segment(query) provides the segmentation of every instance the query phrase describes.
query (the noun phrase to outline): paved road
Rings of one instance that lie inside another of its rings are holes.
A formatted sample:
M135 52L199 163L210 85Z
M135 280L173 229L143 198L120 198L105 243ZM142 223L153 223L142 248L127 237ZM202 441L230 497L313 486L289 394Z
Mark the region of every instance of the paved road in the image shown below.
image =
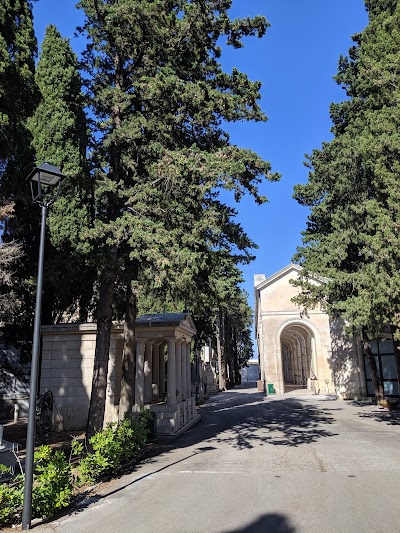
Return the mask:
M334 533L400 533L400 416L370 405L359 405L304 393L265 398L254 389L237 389L217 395L201 408L202 418L200 423L173 443L163 446L157 455L149 459L134 472L106 486L100 495L88 507L48 525L34 528L35 532L80 533L132 532L145 533Z

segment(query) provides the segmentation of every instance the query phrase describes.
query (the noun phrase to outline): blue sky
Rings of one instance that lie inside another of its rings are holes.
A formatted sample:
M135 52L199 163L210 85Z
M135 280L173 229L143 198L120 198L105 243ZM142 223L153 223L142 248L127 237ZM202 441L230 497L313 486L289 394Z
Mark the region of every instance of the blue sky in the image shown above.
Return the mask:
M250 148L272 163L272 169L282 174L280 183L265 183L261 189L270 202L258 208L250 198L245 198L238 206L238 219L251 237L259 246L256 260L244 269L245 281L244 288L249 292L251 305L253 301L253 274L258 273L270 275L289 264L294 253L301 240L300 232L305 228L307 211L292 199L294 184L307 181L307 170L303 165L304 155L331 138L329 111L329 103L345 99L345 93L333 80L340 54L345 55L352 43L351 35L362 30L368 24L363 0L233 0L232 17L253 16L259 14L266 16L271 25L263 39L250 38L245 40L245 47L240 50L230 50L221 60L227 71L234 67L248 74L251 79L261 81L263 86L261 105L269 118L268 122L259 124L245 123L228 125L232 143L245 148ZM63 35L70 38L73 47L79 52L83 45L82 39L74 39L74 30L81 20L81 13L75 9L75 0L39 0L34 6L35 28L40 46L47 24L55 24Z

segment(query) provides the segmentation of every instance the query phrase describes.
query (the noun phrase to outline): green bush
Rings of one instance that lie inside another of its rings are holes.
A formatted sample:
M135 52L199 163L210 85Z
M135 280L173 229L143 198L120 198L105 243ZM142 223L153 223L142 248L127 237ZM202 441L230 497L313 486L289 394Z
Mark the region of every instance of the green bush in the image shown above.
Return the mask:
M120 466L127 463L137 456L146 443L151 413L145 410L139 414L139 420L126 419L119 423L109 424L106 429L95 434L90 440L93 451L82 458L77 468L80 480L84 483L91 483L107 476L111 476ZM35 454L35 464L32 493L32 518L50 517L60 510L68 506L73 495L72 475L70 462L62 451L54 451L48 446L42 446ZM24 477L19 475L7 483L0 483L0 528L7 526L20 521L23 502ZM71 457L81 455L83 451L83 445L77 441L72 441L71 446ZM0 468L0 473L6 473L7 468Z
M84 483L92 483L112 474L117 468L135 458L143 448L147 440L148 414L144 411L140 413L138 422L128 417L119 423L111 423L102 431L95 434L90 440L92 451L82 458L78 467L79 477Z
M22 509L23 497L23 489L24 479L22 475L19 475L10 482L8 483L0 483L0 528L7 526L19 521Z
M49 517L59 510L68 506L72 497L71 468L63 452L59 451L53 451L47 446L42 446L35 454L35 464L32 493L32 517ZM21 520L21 513L23 504L24 476L19 475L7 483L0 483L0 527L4 527Z
M41 446L39 450L35 453L35 469L32 498L33 517L49 517L59 510L68 506L72 498L71 467L64 453L60 451L52 451L49 446Z

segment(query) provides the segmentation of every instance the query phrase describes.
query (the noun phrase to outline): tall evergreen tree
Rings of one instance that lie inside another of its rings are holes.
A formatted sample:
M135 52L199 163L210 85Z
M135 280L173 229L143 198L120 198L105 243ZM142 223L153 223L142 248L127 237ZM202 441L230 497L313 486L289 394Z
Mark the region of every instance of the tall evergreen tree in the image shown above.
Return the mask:
M34 80L34 63L37 50L37 44L33 29L32 14L32 2L25 0L5 0L1 2L0 13L0 167L2 171L2 184L3 194L8 192L12 195L16 188L12 182L15 177L11 174L27 163L24 153L26 146L26 120L33 112L36 100L35 96L36 92ZM6 175L9 178L4 184ZM21 181L17 184L21 188ZM7 169L8 174L3 175Z
M20 303L19 312L7 318L12 322L29 326L32 317L33 297L30 283L37 255L36 240L38 233L37 222L33 223L29 186L26 182L26 177L30 172L33 159L29 133L26 127L27 118L33 113L37 100L37 92L34 80L35 57L37 52L37 44L33 29L32 14L32 2L25 0L3 0L0 7L0 208L3 213L1 222L2 238L4 242L18 241L24 253L13 269L13 292ZM7 216L11 211L13 216Z
M195 322L197 331L195 350L199 350L209 338L213 338L219 359L219 367L223 370L219 375L221 390L240 383L239 369L253 355L250 329L252 322L252 312L248 302L248 296L240 289L243 278L239 267L236 263L244 260L244 256L235 256L227 251L211 249L203 253L202 261L206 267L198 270L185 288L174 282L157 289L149 280L141 281L141 289L139 295L138 308L140 313L167 312L183 309L189 310ZM248 257L247 261L253 258Z
M72 315L78 311L82 321L87 318L87 308L93 291L92 270L86 255L90 248L83 242L82 231L90 226L92 203L92 195L86 158L86 152L88 141L88 129L83 107L82 81L79 73L77 57L73 52L68 40L62 37L55 26L50 25L46 29L36 73L36 82L40 92L40 100L32 118L28 122L32 137L32 144L37 162L46 161L58 166L65 176L62 186L62 194L51 209L49 219L51 246L47 249L43 322L50 323L62 319L67 312Z
M313 152L308 163L311 169L308 184L295 187L295 197L302 204L312 208L301 246L296 257L304 268L299 284L302 292L297 301L306 307L321 302L330 314L344 317L351 330L362 332L365 352L369 360L377 399L381 399L384 393L370 345L370 339L378 337L387 325L392 325L398 337L400 322L400 206L400 108L398 104L400 95L400 3L395 0L367 0L366 5L369 16L369 23L366 29L353 37L354 45L349 51L349 57L340 57L337 81L346 91L348 98L343 103L331 105L334 139ZM309 278L314 272L328 279L318 287Z
M13 272L15 271L17 263L22 258L23 253L21 244L13 242L8 243L0 242L0 322L11 323L15 315L21 312L21 302L13 287ZM12 217L12 205L0 209L0 222L6 218Z
M93 236L101 253L101 279L94 375L88 425L88 436L103 423L113 297L118 270L138 272L143 264L152 264L159 283L178 272L181 280L190 282L197 269L196 259L201 259L196 244L203 234L206 218L202 216L204 203L210 202L214 189L221 186L234 189L237 200L247 190L259 202L264 201L257 193L257 186L264 175L272 179L269 163L250 151L230 145L228 134L221 129L221 121L250 120L266 120L257 103L260 85L235 69L230 73L224 73L218 60L221 54L219 39L225 36L228 46L240 48L242 36L263 35L268 25L263 17L231 21L228 14L231 2L227 0L149 0L131 1L82 0L79 4L86 16L84 27L91 41L84 57L89 78L88 89L94 114L97 118L98 161L97 218ZM213 226L212 210L209 210L208 225Z

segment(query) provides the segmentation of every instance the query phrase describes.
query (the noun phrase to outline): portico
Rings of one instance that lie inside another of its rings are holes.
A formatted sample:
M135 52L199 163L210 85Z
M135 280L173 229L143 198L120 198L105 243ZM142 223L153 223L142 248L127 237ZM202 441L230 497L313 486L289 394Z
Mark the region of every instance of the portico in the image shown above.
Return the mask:
M196 329L189 313L176 313L148 314L138 317L135 329L135 351L136 355L134 413L145 407L155 413L157 421L157 434L161 436L177 436L199 420L194 399L191 394L191 345ZM51 389L55 404L55 424L57 428L66 430L81 429L85 427L90 398L96 336L96 324L65 324L42 327L43 341L41 382L41 390ZM121 377L122 371L123 326L115 325L112 330L110 347L106 394L105 423L118 421Z
M198 420L194 399L191 395L191 346L192 338L196 331L194 324L189 314L185 313L168 313L143 315L136 320L136 383L135 406L136 411L146 406L157 415L157 431L159 435L176 435Z

